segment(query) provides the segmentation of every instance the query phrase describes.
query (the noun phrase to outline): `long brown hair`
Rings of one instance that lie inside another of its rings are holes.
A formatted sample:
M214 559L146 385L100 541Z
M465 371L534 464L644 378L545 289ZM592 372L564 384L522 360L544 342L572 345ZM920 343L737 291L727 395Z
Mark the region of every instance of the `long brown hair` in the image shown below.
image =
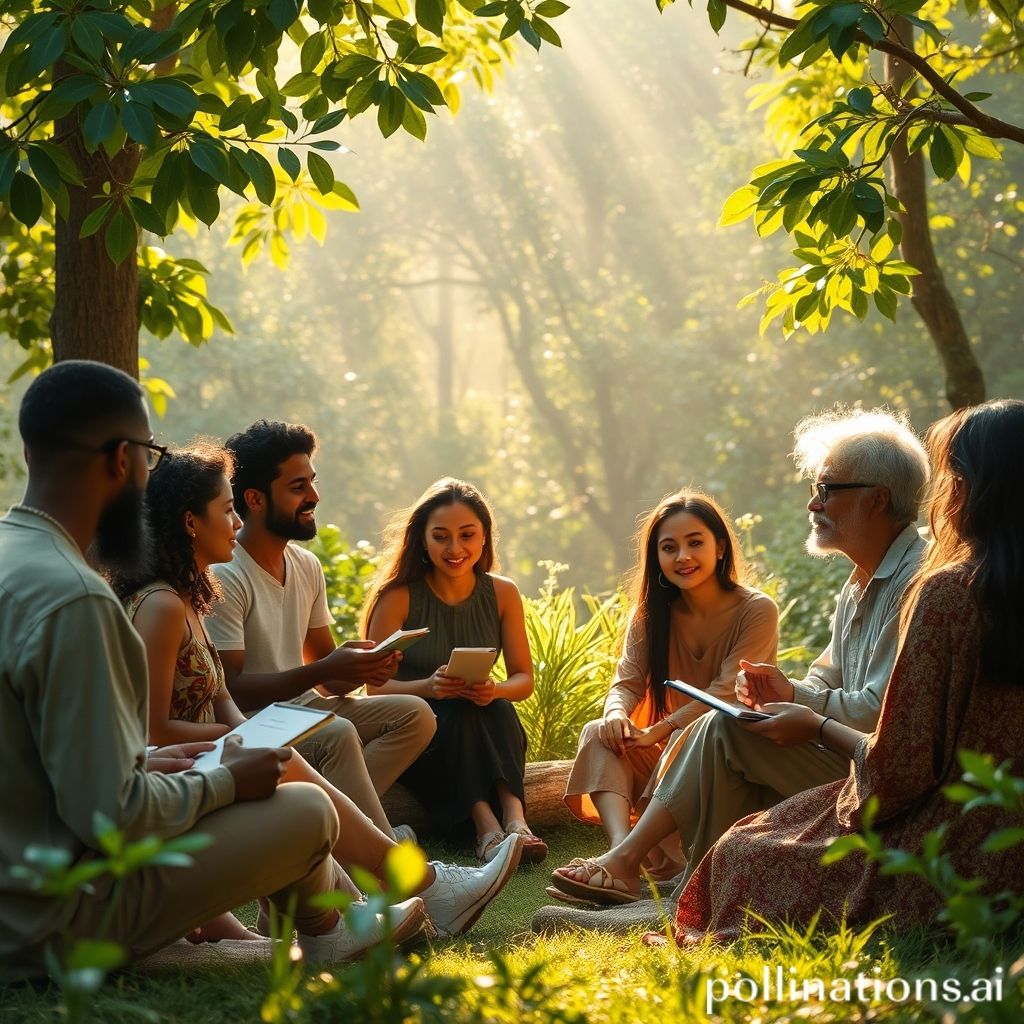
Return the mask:
M397 512L385 529L381 565L367 596L362 615L362 626L364 635L377 603L385 593L395 588L426 577L431 565L425 543L426 525L432 513L439 507L461 503L470 508L480 521L484 531L484 543L481 557L473 568L478 574L499 568L496 553L496 529L491 508L479 490L468 482L447 476L431 484L411 507Z
M928 518L934 541L903 605L902 626L907 626L914 605L929 577L940 570L963 565L968 570L969 588L983 619L985 634L982 641L981 672L984 677L1006 679L1019 675L1016 645L1024 631L1024 530L1021 525L1024 494L1024 401L999 400L958 410L934 424L928 433L928 446L934 465L934 483L928 506Z
M682 490L666 496L641 522L636 536L637 563L630 577L629 588L633 609L633 624L642 631L647 647L649 670L648 685L651 691L657 716L661 717L665 711L665 680L668 675L668 661L671 606L676 597L685 600L685 595L673 585L663 583L657 548L659 528L665 520L679 512L687 512L699 519L724 546L722 558L716 563L715 576L724 592L735 590L740 584L744 569L736 538L723 511L712 498L697 491Z

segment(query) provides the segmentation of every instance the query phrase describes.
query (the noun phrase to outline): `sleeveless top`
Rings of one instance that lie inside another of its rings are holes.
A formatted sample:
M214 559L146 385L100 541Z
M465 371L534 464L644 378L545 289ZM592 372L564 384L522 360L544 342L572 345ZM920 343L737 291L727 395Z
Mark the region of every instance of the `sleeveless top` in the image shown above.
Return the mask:
M189 640L178 651L175 664L169 713L170 719L203 724L215 724L214 700L225 687L225 678L220 658L215 648L195 636L189 626ZM154 581L130 596L124 603L128 616L133 622L136 613L143 600L151 594L162 590L177 594L172 587L161 581Z
M442 665L447 663L454 647L494 647L501 653L501 626L493 580L488 573L477 573L475 588L469 598L456 605L445 604L430 588L425 579L408 583L409 599L409 612L402 629L429 627L430 632L405 651L395 678L403 681L428 678Z

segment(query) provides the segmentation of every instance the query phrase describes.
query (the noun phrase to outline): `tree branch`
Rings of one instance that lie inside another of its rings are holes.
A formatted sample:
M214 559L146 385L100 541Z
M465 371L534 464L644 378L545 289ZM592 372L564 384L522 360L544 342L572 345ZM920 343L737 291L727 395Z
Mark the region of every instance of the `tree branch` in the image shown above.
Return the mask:
M875 42L862 32L858 32L855 37L856 41L870 48L897 58L911 67L941 96L960 112L966 120L964 123L974 127L986 135L995 138L1004 138L1024 144L1024 127L1016 125L986 114L948 84L941 74L930 65L927 59L917 53L914 49L886 39ZM798 20L777 14L772 10L749 3L744 0L724 0L726 6L746 14L763 25L782 30L791 31L799 24Z

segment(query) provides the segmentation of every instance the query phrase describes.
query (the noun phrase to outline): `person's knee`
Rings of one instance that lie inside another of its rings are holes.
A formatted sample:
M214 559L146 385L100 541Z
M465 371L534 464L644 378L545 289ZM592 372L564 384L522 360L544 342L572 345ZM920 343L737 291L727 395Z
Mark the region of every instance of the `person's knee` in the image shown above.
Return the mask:
M603 719L597 719L589 722L584 726L580 736L578 747L578 752L582 752L585 749L600 746L599 732L600 728L603 723Z
M328 850L333 848L340 836L340 825L336 809L325 791L313 783L295 782L280 785L268 804L268 810L272 820L272 828L281 835L289 837L289 841L302 845L308 842L310 849L315 850L325 843Z
M397 719L397 728L406 734L410 741L415 740L421 750L429 744L436 732L437 724L436 717L428 704L422 698L412 695L401 695L401 702Z

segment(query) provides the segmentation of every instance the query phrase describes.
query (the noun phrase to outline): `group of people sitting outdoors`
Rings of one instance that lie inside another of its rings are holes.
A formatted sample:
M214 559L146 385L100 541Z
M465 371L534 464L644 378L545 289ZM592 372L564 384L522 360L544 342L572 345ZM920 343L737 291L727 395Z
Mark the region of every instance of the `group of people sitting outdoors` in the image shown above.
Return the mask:
M139 957L177 940L249 939L269 933L272 908L291 909L303 957L316 964L350 960L391 931L395 939L466 932L522 863L538 863L549 851L527 822L526 737L514 706L533 692L533 669L520 592L498 569L495 517L481 492L463 480L441 479L392 522L362 616L362 637L336 647L323 572L316 555L296 543L316 536L315 435L305 426L260 420L220 445L205 441L172 450L156 444L138 382L100 363L66 362L42 373L26 391L18 420L29 471L25 498L0 521L0 761L12 783L0 795L0 961L11 976L42 972L46 946L108 926L108 936ZM798 425L794 458L811 486L809 551L844 555L854 567L837 600L830 643L801 680L789 679L776 667L779 612L772 598L751 586L729 519L710 497L688 490L667 496L641 523L625 644L600 718L584 727L564 798L574 815L602 824L610 849L554 869L547 891L556 901L601 906L639 901L651 880L678 880L677 939L738 936L749 910L764 918L805 922L818 913L860 922L893 912L901 926L934 918L938 897L920 877L883 875L861 856L822 866L830 841L860 829L869 799L885 845L913 849L941 822L954 867L983 876L992 893L1021 886L1013 851L978 853L1004 813L990 807L960 817L942 791L959 777L957 750L978 750L1021 771L1024 693L1010 647L1024 624L1024 536L1019 526L1024 458L1024 402L1000 401L954 413L931 429L930 456L904 419L882 411L829 413ZM314 896L337 889L361 898L347 871L355 867L382 877L389 850L416 834L387 817L380 798L399 779L424 805L432 834L471 839L479 867L430 862L417 892L358 934ZM103 876L65 900L34 887L15 870L32 844L61 849L72 863L98 857L93 812L111 819L127 839L203 832L214 840L185 867L151 865L119 881ZM193 772L194 760L252 713L278 701L333 712L328 725L291 748L248 748L228 738L218 768ZM457 647L494 648L504 672L470 682L448 674L449 654ZM769 713L754 722L731 717L665 684L679 679L728 703ZM402 654L373 649L396 629L430 629ZM259 899L256 930L245 927L231 911ZM928 545L916 527L931 475Z

